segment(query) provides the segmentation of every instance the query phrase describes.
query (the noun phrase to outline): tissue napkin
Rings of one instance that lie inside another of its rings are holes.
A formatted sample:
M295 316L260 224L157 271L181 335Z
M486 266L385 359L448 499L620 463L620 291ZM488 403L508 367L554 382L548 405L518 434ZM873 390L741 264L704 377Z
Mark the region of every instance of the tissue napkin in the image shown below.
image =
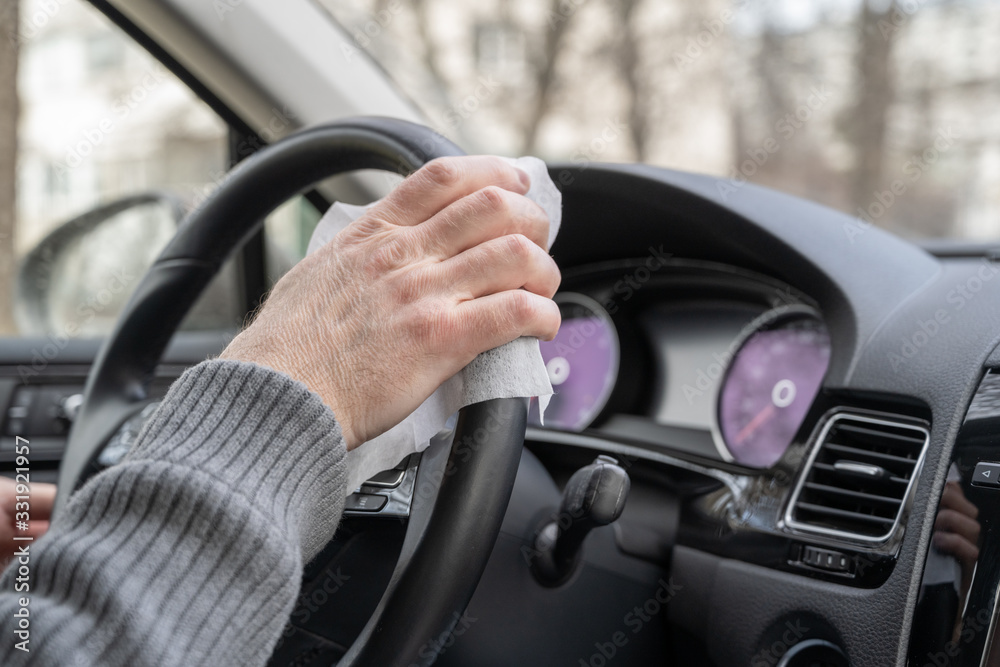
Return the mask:
M396 426L348 453L348 493L355 491L362 483L380 471L392 468L406 456L425 449L433 436L443 429L450 416L466 405L497 398L538 396L541 418L553 391L539 348L538 339L524 337L483 353L458 373L447 380L409 416ZM534 156L507 160L530 175L531 187L526 196L537 203L548 215L550 226L548 241L551 248L561 224L561 194L549 176L544 162ZM338 203L331 207L319 222L310 240L306 253L311 253L329 241L341 230L365 212L367 206L355 206Z

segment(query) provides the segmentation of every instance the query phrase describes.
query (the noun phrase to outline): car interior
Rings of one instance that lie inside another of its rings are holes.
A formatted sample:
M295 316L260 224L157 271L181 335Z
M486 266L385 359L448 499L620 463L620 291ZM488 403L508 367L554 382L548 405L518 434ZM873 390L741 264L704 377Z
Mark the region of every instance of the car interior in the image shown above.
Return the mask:
M921 243L851 214L752 182L645 164L572 159L548 160L549 174L563 196L563 223L551 252L562 272L560 333L540 348L555 392L542 419L537 399L499 399L467 407L429 446L353 490L335 538L306 568L299 599L270 665L495 665L916 666L999 665L1000 533L1000 256L996 243ZM0 472L13 475L15 436L32 442L33 480L59 482L60 503L89 476L120 461L172 381L187 368L220 352L309 240L299 229L290 243L287 220L315 222L334 201L369 202L400 179L434 158L467 152L460 138L446 138L411 104L352 33L311 1L91 0L80 7L177 82L200 111L157 120L216 135L209 186L192 202L167 188L147 189L69 212L22 253L11 285L19 334L0 340ZM954 520L977 525L977 537L960 547L940 533ZM119 248L112 265L95 261L98 246Z

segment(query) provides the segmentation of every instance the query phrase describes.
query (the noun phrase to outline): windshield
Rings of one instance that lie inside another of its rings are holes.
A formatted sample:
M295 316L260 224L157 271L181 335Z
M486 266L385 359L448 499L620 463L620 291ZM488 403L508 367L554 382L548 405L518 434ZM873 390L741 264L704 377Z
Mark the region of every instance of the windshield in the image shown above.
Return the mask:
M821 1L806 3L801 0L683 2L679 0L514 0L471 3L458 0L319 0L352 36L355 47L373 57L424 111L430 124L471 150L507 154L535 154L547 160L639 162L733 178L733 185L719 188L720 201L738 197L745 182L768 186L823 203L910 238L996 239L1000 231L1000 3L971 0Z

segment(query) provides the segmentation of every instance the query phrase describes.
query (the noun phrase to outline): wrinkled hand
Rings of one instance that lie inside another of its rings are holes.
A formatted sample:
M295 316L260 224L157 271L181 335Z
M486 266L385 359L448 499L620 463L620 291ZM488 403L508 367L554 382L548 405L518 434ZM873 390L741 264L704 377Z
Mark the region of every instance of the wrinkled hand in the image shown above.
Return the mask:
M474 156L437 159L423 167L319 250L302 260L277 283L253 323L230 344L220 357L255 362L283 372L303 382L333 410L341 426L349 450L391 428L419 406L443 382L483 352L525 335L551 340L560 326L560 313L552 298L561 280L557 266L546 251L549 223L543 209L523 196L530 184L527 174L496 157Z
M47 531L56 492L56 485L44 483L30 483L28 506L16 506L17 500L15 496L19 495L18 486L13 479L0 476L0 546L0 570L8 564L20 543L12 539L17 536L38 538ZM19 530L16 526L16 513L26 511L30 517L27 530Z

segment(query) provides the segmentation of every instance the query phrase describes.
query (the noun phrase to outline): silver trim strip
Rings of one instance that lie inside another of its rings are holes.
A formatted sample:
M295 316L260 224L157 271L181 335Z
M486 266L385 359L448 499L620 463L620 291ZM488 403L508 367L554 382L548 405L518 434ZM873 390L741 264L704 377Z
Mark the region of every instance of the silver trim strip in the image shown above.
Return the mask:
M837 410L827 415L807 461L803 467L784 514L784 523L786 528L809 534L815 534L869 544L883 544L897 534L901 527L903 516L908 513L915 491L915 482L919 478L930 439L930 433L926 427L909 422L876 418L841 410ZM792 515L804 484L810 473L815 460L825 443L830 431L835 424L845 420L888 426L916 431L923 435L923 443L910 480L892 526L885 534L873 537L840 530L820 527L794 520Z
M1000 608L1000 586L994 594L993 609L991 613L991 619L980 662L980 667L987 667L987 663L996 634ZM969 591L972 591L972 586L975 582L975 570L973 576L972 583L970 583ZM963 609L961 618L965 619L965 609ZM966 607L968 604L968 595L966 601Z

